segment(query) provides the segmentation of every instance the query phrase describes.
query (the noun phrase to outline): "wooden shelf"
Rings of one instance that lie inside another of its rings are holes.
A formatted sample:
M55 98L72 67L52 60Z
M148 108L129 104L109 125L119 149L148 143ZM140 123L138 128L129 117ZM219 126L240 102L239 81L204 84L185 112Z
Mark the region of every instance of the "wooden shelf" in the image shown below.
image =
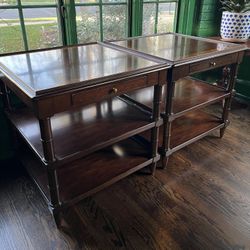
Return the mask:
M56 158L60 164L64 163L70 160L77 159L102 148L146 130L152 128L155 124L151 121L150 117L141 111L131 106L117 98L113 98L102 102L79 109L58 114L51 118L55 152ZM43 159L43 154L42 145L40 139L40 131L38 121L31 112L27 112L27 109L22 109L8 115L13 124L40 158Z
M188 112L208 105L224 98L231 95L223 89L219 87L188 77L186 77L177 81L175 85L175 94L173 100L173 116L178 117ZM130 93L128 96L138 102L152 109L153 92L154 94L153 88L149 87ZM164 113L165 111L166 86L163 86L162 97L161 112Z
M198 140L212 132L212 131L223 127L224 125L221 119L214 115L205 112L201 110L198 110L191 112L180 117L176 119L172 122L170 149L167 154L171 154L176 151ZM160 127L159 140L159 146L160 148L163 142L164 125ZM150 137L150 133L146 131L142 135L146 140L148 144Z
M117 181L138 170L152 163L152 159L150 155L150 148L145 148L144 145L140 144L132 138L129 138L106 148L91 154L81 159L76 160L57 169L60 198L63 204L70 204L90 195ZM21 147L22 153L21 151L20 156L23 160L23 162L31 175L45 195L46 199L49 200L49 193L46 169L42 166L40 161L35 159L29 148Z
M173 121L171 135L171 139L170 148L175 151L201 138L214 130L215 130L224 126L224 124L221 119L214 115L209 114L201 110L197 110L180 117ZM161 135L160 138L164 138Z

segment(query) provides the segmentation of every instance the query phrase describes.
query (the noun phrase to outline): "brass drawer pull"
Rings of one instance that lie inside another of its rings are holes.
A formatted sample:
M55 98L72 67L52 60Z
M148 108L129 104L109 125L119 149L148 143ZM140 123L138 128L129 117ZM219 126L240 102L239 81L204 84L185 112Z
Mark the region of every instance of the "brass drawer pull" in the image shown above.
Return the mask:
M216 66L216 62L210 62L210 66L215 67Z
M116 94L118 91L118 89L116 88L112 88L110 92L112 94Z

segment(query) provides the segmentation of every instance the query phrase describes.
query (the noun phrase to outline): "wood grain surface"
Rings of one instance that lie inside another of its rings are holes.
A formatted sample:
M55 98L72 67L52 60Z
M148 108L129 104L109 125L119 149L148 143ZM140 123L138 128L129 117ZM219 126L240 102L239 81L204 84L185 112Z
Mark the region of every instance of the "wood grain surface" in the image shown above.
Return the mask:
M39 94L49 93L53 90L59 91L64 89L71 89L74 87L82 87L90 84L90 81L101 82L101 83L108 79L116 78L132 74L139 71L149 70L149 68L161 67L160 64L143 58L112 49L96 44L86 44L88 45L83 45L68 47L32 52L18 53L15 55L9 55L0 57L0 70L5 76L13 81L24 93L30 97L34 97Z
M63 231L58 230L40 194L28 177L22 172L18 175L14 175L14 169L10 165L6 166L10 173L7 177L2 175L0 185L0 249L17 250L38 249L105 249L200 249L250 249L250 108L234 102L230 116L231 123L222 140L215 136L210 136L194 143L172 155L169 160L168 167L164 170L157 170L155 176L135 174L84 200L65 211L65 217L70 229Z
M71 159L80 155L82 156L90 153L133 135L144 130L152 128L154 124L150 116L120 100L116 98L105 100L105 101L84 107L83 107L55 115L51 120L56 159L62 162L64 158ZM32 113L25 109L20 110L8 114L12 122L28 143L37 151L39 156L43 159L43 153L39 125L38 121Z
M208 83L206 83L197 79L189 77L185 77L178 80L175 85L175 89L173 99L173 114L176 117L185 113L210 104L228 96L229 94L223 89ZM149 87L138 90L132 92L126 95L128 96L137 102L141 103L148 107L152 109L153 91L153 87ZM164 84L161 99L162 99L161 106L161 113L165 113L166 103L166 96L167 88Z
M180 34L170 33L165 33L167 34L154 35L132 38L120 41L109 42L105 42L108 46L113 45L122 50L128 50L136 52L138 54L142 54L145 56L150 56L155 59L160 59L165 60L171 64L177 64L185 62L191 62L200 58L209 58L213 56L217 56L224 53L230 53L247 49L244 45L230 43L226 43L221 41L190 36Z

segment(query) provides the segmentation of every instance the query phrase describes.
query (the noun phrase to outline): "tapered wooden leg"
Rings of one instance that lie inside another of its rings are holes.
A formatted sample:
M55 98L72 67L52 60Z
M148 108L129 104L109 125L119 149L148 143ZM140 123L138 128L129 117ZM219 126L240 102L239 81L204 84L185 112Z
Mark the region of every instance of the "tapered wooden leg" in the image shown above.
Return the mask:
M5 109L9 111L11 111L13 109L10 96L10 92L7 87L3 80L0 77L0 92L3 97L4 110Z
M165 156L161 156L161 164L163 169L166 168L168 163L169 157Z
M149 170L150 168L150 174L153 175L155 174L155 172L157 164L156 162L153 162L150 166Z
M59 212L61 203L60 204L59 191L59 187L58 183L57 172L55 166L52 164L54 163L56 159L55 160L53 141L50 118L48 116L47 118L41 119L39 121L41 136L41 140L43 148L44 155L44 159L47 163L47 169L48 183L50 195L50 202L51 200L50 207L51 209L56 223L58 227L61 225L61 213Z
M168 157L166 157L166 153L169 152L170 148L171 140L171 134L172 122L171 117L173 113L173 99L175 87L175 83L172 79L172 72L170 72L167 77L167 91L165 113L164 121L163 126L164 127L163 140L161 156L162 169L163 167L164 169L167 165L168 161Z
M232 98L235 93L234 87L236 79L236 77L238 69L238 64L234 64L229 72L230 72L231 76L230 74L229 82L227 86L227 91L231 93L231 95L227 98L225 99L223 107L222 120L224 123L224 127L220 129L220 138L222 138L224 136L225 130L229 123L228 117L229 115L229 111L231 110L231 106Z
M62 213L63 212L57 211L54 209L52 209L52 212L54 220L58 228L62 228L63 223L61 222L63 222L63 218Z
M227 128L224 127L220 129L220 138L222 138L224 136L225 130Z
M160 119L160 114L161 96L162 86L158 85L157 85L155 86L154 87L154 94L153 113L153 117L152 117L155 123L155 127L151 130L151 150L152 154L153 162L151 166L151 173L154 174L155 172L156 167L157 163L157 159L159 144L159 125L158 123Z
M154 174L157 165L156 158L158 154L158 148L159 144L158 146L159 139L158 141L159 133L159 127L156 127L152 129L151 134L151 145L152 149L151 150L152 154L153 162L151 165L150 170L151 170L151 174Z
M223 109L222 120L224 123L224 127L220 129L220 138L222 138L224 136L225 130L229 122L228 119L229 111L231 102L231 98L227 98L225 101Z

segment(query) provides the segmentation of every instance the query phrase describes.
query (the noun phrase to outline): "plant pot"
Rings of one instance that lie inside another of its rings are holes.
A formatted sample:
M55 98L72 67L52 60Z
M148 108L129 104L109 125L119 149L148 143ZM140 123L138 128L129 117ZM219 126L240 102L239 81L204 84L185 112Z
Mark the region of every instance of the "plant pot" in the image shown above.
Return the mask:
M222 39L222 40L232 42L246 42L250 35L250 12L242 13L237 13L225 11L222 14L221 27L220 32Z

